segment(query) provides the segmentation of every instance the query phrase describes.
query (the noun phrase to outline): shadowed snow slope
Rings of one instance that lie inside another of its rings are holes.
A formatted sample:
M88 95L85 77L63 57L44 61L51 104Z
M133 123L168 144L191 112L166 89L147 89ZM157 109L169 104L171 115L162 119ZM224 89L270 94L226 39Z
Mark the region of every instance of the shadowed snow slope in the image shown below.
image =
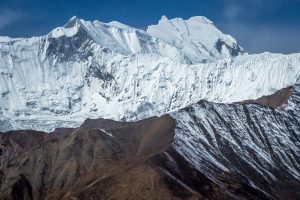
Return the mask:
M77 127L87 118L95 118L102 117L120 120L136 120L158 115L177 110L200 100L204 99L216 102L236 102L250 99L254 99L299 82L300 66L300 54L285 55L264 53L259 55L242 55L243 51L231 37L223 34L207 19L203 17L194 17L188 20L177 19L169 20L165 17L156 26L150 26L147 32L133 28L118 22L104 23L98 21L90 22L73 17L62 27L56 28L47 35L42 37L11 39L6 37L0 38L0 131L16 129L30 129L50 131L57 127ZM166 38L161 32L168 31L172 37ZM213 55L208 58L207 49ZM230 55L221 52L236 52ZM211 60L204 64L202 59Z

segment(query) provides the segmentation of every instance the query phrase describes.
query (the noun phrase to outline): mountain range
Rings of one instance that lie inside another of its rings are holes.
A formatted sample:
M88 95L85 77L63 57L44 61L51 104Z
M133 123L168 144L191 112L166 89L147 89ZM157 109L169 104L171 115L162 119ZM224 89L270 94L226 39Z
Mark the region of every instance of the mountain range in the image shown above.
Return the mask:
M288 55L267 53L249 55L234 38L223 33L206 17L193 17L186 20L179 18L169 19L164 15L157 25L151 25L145 30L137 29L115 21L107 23L86 21L73 16L63 27L58 27L45 36L26 38L0 37L0 147L0 199L193 199L300 199L300 53Z
M299 82L300 67L299 62L300 54L284 55L267 53L255 55L247 55L232 37L224 34L215 27L211 21L204 17L193 17L187 20L178 18L170 20L163 16L158 25L149 26L147 32L130 27L118 22L102 23L98 21L90 22L73 17L64 26L55 29L45 36L38 37L13 39L5 37L0 38L0 87L1 97L0 106L1 132L13 129L32 129L46 131L52 131L57 127L73 127L78 126L87 118L97 118L102 117L116 120L131 121L164 114L184 107L203 99L215 102L227 103L259 98L264 95L268 95L282 88L290 86Z

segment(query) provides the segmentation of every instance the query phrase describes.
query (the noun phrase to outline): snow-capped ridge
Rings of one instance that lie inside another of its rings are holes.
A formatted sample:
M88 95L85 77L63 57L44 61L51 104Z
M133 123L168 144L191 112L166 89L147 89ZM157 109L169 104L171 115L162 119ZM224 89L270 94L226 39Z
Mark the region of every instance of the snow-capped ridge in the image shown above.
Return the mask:
M213 22L206 17L204 16L195 16L190 18L189 17L188 21L191 21L204 24L213 24Z
M7 36L0 36L0 42L7 42L12 40L13 39Z
M62 27L58 27L51 31L49 35L54 38L58 38L64 36L71 37L75 35L83 25L81 21L78 17L74 16L69 20L68 20L66 24Z
M78 24L82 25L81 20L82 19L80 19L76 16L74 16L70 18L64 26L64 28L71 28L75 25Z
M114 26L118 28L125 29L133 29L133 27L131 27L118 21L112 21L106 24L113 26Z
M124 54L157 54L178 60L178 62L192 64L207 62L212 62L221 59L229 59L244 53L244 51L237 43L235 39L230 36L224 34L216 28L210 20L205 17L201 16L192 17L187 20L180 18L169 19L164 15L158 23L158 25L153 25L148 27L147 31L134 28L117 21L105 23L97 20L93 21L86 21L75 16L70 19L63 27L59 27L50 32L50 36L54 38L58 38L62 36L71 37L75 36L80 31L84 31L87 36L103 48L107 48L114 52Z
M0 42L3 43L11 41L18 42L18 45L31 45L44 37L48 42L42 46L55 48L57 53L65 52L65 48L70 49L71 46L73 50L84 48L88 46L95 47L102 49L107 49L115 53L119 53L124 55L143 54L153 54L177 60L181 64L193 64L211 62L222 59L230 59L245 52L237 43L234 39L224 34L214 27L211 21L204 17L199 16L184 20L180 18L169 19L163 15L158 25L150 26L147 31L141 30L124 24L120 22L114 21L106 23L98 21L86 21L75 16L68 20L64 26L56 28L46 35L41 37L12 39L8 38L1 38ZM62 43L67 46L63 47ZM44 51L48 51L46 48Z
M192 22L196 24L213 24L213 22L204 16L196 16L190 17L190 18L186 20L182 18L178 17L170 19L165 15L163 15L159 21L158 24L160 23L164 24L162 23L171 23L188 21Z
M96 21L85 21L76 17L72 17L66 24L64 27L59 27L53 30L49 35L50 37L55 38L59 38L65 35L68 39L68 46L76 46L77 50L81 48L79 42L82 42L84 46L88 42L93 42L88 45L93 44L97 46L102 49L108 49L113 52L127 55L138 54L153 54L162 55L167 57L176 59L180 62L185 62L182 53L176 48L162 41L147 34L147 32L131 27L116 21L106 23L95 20ZM87 38L83 41L82 38ZM54 42L59 43L59 41ZM54 44L56 46L59 44Z
M14 40L0 43L0 129L2 120L6 127L50 130L58 126L71 127L82 122L86 118L96 118L103 117L116 119L132 120L144 118L172 111L203 99L219 102L235 102L251 98L256 98L300 81L300 54L286 56L273 54L267 54L246 56L241 48L227 36L221 32L212 24L193 22L206 20L198 17L190 20L151 26L147 32L123 25L117 22L104 23L97 21L86 21L73 17L62 27L55 29L46 36Z
M230 36L223 33L218 29L214 26L213 22L205 17L201 16L192 17L186 20L179 18L169 19L165 16L162 16L157 25L152 25L148 27L147 32L150 36L156 37L169 44L181 50L186 57L189 58L192 63L211 62L222 59L230 59L237 56L245 53L244 49L238 45L237 41Z

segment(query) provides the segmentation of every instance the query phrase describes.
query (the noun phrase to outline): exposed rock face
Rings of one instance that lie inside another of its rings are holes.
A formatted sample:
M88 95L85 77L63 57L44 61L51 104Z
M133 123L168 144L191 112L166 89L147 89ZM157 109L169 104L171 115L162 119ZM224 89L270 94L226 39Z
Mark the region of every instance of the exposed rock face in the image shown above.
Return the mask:
M220 104L202 101L174 113L157 118L151 118L136 122L128 123L102 119L95 120L89 119L78 129L59 129L48 135L44 133L27 131L6 133L2 143L16 143L22 147L19 153L10 158L1 166L0 183L0 199L299 199L300 175L300 95L299 85L289 89L289 96L284 106L279 109L257 104ZM286 93L286 89L269 98L277 102L282 102L280 93ZM20 137L27 134L32 139L25 143Z
M288 87L278 91L271 95L265 96L262 97L255 100L247 100L240 103L245 104L251 104L256 103L264 106L268 106L274 108L283 108L287 103L290 96L293 91L292 87Z
M25 130L27 131L10 131L5 133L1 133L0 136L0 157L1 161L0 165L1 167L5 165L10 160L20 155L25 151L26 151L39 144L41 144L45 141L48 136L48 134L44 132Z

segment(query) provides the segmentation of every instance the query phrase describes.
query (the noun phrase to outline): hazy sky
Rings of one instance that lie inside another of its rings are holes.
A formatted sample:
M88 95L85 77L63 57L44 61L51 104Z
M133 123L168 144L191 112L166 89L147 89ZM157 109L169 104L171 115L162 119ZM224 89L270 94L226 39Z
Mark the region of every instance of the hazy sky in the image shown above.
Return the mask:
M47 33L57 26L62 26L70 18L75 15L86 20L97 20L105 22L116 20L138 28L145 28L151 24L156 24L162 15L166 15L170 18L177 17L187 18L198 15L208 17L225 33L231 34L249 53L258 53L266 51L284 53L300 52L300 0L121 0L117 1L111 0L0 0L0 36L25 37L37 35L42 35Z

